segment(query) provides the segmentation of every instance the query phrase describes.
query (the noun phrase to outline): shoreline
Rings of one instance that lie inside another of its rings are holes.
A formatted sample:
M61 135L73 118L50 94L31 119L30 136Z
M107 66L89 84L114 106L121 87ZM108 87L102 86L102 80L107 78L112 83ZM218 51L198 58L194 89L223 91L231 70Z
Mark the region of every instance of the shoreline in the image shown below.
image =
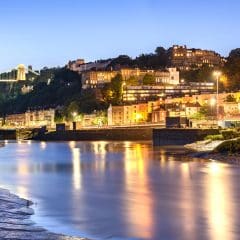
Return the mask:
M195 158L210 160L213 160L221 162L233 164L237 164L240 165L240 154L232 154L230 155L226 153L222 153L204 152L193 152L189 153L189 156Z
M28 200L21 198L14 194L13 194L8 190L0 188L0 239L5 240L3 239L33 240L91 240L85 238L68 236L66 235L53 233L41 227L37 226L35 222L34 222L29 218L34 214L34 210L31 208L32 202Z
M240 164L240 153L230 154L226 152L216 152L213 150L225 141L214 140L216 141L205 140L203 141L195 142L190 144L184 145L185 149L189 150L190 152L188 155L192 157L218 161L223 162L229 163Z

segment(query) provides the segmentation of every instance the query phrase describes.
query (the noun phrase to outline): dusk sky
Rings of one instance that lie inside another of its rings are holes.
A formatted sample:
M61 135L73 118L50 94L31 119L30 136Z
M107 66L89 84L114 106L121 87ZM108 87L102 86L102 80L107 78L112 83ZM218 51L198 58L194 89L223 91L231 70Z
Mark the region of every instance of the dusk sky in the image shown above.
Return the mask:
M190 47L212 49L226 56L231 49L240 47L240 35L239 31L240 21L239 11L240 7L240 0L131 0L86 0L8 0L0 2L0 27L1 31L0 50L0 71L7 70L14 67L18 64L32 65L36 69L45 66L61 66L67 63L69 59L83 58L87 61L92 61L103 58L108 58L124 54L134 57L142 53L153 52L158 45L167 48L174 44L185 44Z

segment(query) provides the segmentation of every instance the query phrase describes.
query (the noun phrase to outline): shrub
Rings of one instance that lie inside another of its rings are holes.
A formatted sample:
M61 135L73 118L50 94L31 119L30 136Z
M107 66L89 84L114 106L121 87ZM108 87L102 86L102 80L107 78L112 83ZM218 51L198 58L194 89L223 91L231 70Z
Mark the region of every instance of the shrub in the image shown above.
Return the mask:
M220 132L222 133L220 134L222 134L224 139L227 140L235 138L240 137L240 133L236 131L232 130L224 130Z
M205 140L210 140L214 141L219 140L224 140L223 135L219 134L215 135L209 135L205 137Z
M222 143L217 147L216 147L215 151L218 152L222 152L235 153L240 152L240 138L239 138L235 140L228 140Z

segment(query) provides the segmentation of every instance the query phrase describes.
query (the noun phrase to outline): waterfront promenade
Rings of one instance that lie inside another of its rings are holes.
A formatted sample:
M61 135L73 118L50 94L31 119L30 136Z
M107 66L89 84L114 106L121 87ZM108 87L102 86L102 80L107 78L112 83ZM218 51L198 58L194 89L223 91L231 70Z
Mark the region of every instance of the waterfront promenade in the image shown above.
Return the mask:
M11 240L15 239L20 240L86 240L86 239L74 237L67 236L51 233L44 229L40 227L36 226L34 222L29 219L34 212L31 207L30 209L31 202L27 200L18 197L18 196L11 194L8 190L0 189L0 239L5 240Z

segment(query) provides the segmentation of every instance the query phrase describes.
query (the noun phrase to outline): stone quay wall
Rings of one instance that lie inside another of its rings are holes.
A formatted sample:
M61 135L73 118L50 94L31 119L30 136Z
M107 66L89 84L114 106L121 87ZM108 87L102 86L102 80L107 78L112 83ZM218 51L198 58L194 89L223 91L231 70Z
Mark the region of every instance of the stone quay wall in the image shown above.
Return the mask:
M163 129L153 129L153 135L152 137L153 141L153 145L158 146L179 145L183 145L192 143L198 141L204 140L204 138L208 135L220 134L218 129L190 129L170 128L165 128Z
M0 140L16 140L17 137L16 130L0 130Z
M79 130L59 131L44 133L46 134L41 134L35 137L34 136L34 140L50 141L151 141L152 139L152 128L147 127L145 128L126 128L104 129L99 129Z

